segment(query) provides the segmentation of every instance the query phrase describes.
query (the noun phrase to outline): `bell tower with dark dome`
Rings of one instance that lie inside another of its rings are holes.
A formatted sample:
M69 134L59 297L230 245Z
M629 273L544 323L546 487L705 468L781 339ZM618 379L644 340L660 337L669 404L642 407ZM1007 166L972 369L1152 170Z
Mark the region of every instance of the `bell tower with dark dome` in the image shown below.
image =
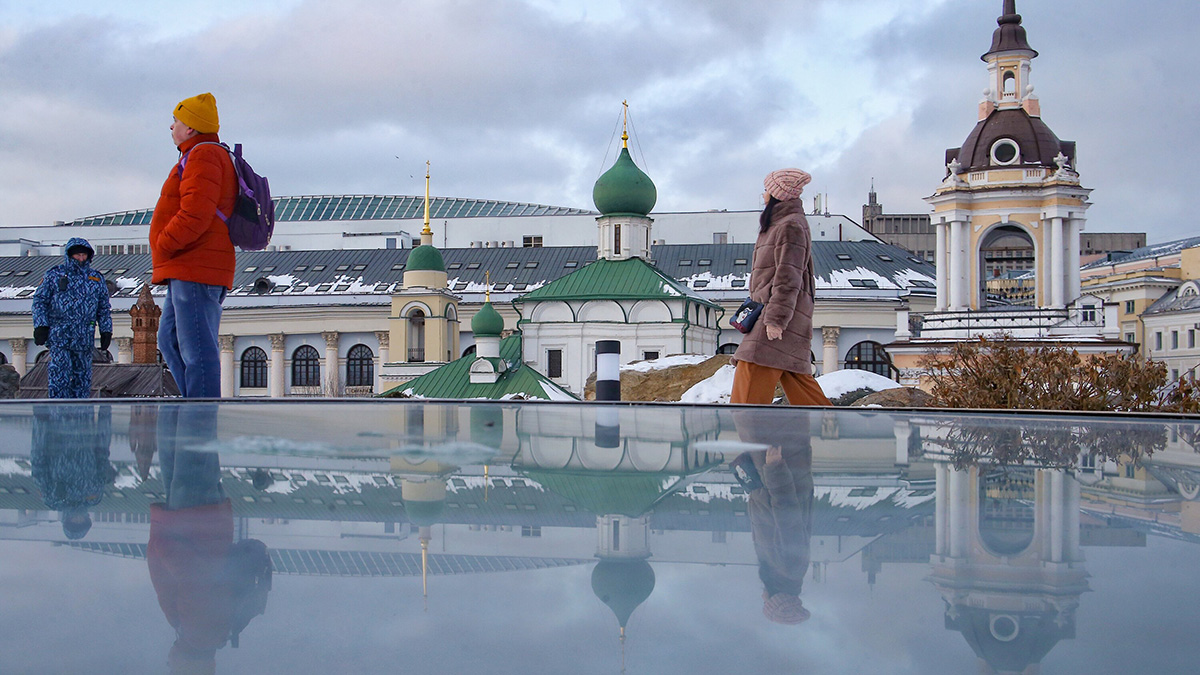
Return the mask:
M944 179L925 201L933 207L929 222L935 227L936 307L911 328L907 312L898 313L896 340L887 346L903 383L918 383L928 374L922 364L929 353L945 353L961 341L1005 335L1018 341L1053 342L1087 353L1129 352L1135 346L1121 340L1117 306L1097 296L1081 294L1080 235L1084 228L1091 189L1082 186L1076 164L1076 143L1060 139L1043 120L1041 105L1031 80L1032 62L1039 54L1031 47L1014 0L1004 0L989 47L982 57L988 74L976 123L959 146L946 150ZM1010 267L1001 263L1016 252L1022 259L1015 276L1003 276ZM997 289L1019 288L1020 294L1005 294Z
M1090 190L1080 186L1074 142L1060 140L1042 119L1040 103L1031 80L1031 62L1038 54L1030 45L1014 0L1005 0L989 50L980 57L987 65L988 83L979 106L979 119L961 146L945 151L946 176L934 194L926 199L934 208L932 219L937 229L938 309L944 311L976 311L989 309L984 287L985 255L997 240L1019 237L1028 241L1034 252L1035 308L1067 311L1080 296L1078 237L1083 228Z

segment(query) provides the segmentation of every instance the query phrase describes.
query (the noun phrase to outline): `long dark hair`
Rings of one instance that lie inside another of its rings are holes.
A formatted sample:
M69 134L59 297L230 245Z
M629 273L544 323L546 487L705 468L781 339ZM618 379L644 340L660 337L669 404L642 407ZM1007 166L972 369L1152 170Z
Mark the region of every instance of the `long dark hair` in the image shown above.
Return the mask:
M769 196L766 204L760 216L760 234L766 232L769 228L771 224L771 217L775 206L781 202L773 196Z

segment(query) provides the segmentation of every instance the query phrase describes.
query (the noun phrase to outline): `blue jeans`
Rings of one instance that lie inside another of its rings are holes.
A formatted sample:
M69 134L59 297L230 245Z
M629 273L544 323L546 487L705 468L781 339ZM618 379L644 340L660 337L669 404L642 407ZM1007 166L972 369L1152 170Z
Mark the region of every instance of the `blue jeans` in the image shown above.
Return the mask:
M189 398L217 398L221 396L218 334L223 302L227 291L225 287L171 279L168 283L168 291L160 321L158 336L158 347L182 395Z

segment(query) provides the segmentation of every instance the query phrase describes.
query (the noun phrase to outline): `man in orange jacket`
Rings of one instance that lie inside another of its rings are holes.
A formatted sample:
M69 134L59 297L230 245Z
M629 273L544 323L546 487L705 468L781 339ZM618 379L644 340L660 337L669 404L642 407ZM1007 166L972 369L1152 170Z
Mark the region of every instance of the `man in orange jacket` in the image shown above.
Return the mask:
M235 253L225 224L218 213L232 214L238 182L231 159L218 138L219 121L215 98L210 92L183 100L174 108L170 136L180 152L180 160L171 168L154 211L149 234L153 263L152 283L168 286L158 334L158 345L183 397L219 397L221 393L218 335L223 300L232 286L235 269Z

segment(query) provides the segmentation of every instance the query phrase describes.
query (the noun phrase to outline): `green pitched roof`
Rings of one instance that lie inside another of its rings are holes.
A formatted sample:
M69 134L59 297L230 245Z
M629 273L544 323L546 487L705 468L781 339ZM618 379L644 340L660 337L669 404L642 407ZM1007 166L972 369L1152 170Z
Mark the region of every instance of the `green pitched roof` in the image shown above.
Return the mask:
M522 362L521 335L513 335L500 341L500 359L508 364L508 370L500 374L495 383L471 383L469 369L478 357L472 354L458 359L384 392L381 396L394 397L402 394L437 399L499 399L509 394L520 394L539 399L552 399L547 390L560 392L573 399L577 398Z
M658 501L671 492L682 479L680 475L664 473L627 473L592 471L560 471L533 469L520 472L546 489L570 501L583 510L599 515L618 514L633 518L639 517L651 510Z
M716 307L713 303L701 297L654 266L639 258L620 260L600 259L518 298L517 302L558 300L627 299L658 299L667 300L685 297L692 301Z

